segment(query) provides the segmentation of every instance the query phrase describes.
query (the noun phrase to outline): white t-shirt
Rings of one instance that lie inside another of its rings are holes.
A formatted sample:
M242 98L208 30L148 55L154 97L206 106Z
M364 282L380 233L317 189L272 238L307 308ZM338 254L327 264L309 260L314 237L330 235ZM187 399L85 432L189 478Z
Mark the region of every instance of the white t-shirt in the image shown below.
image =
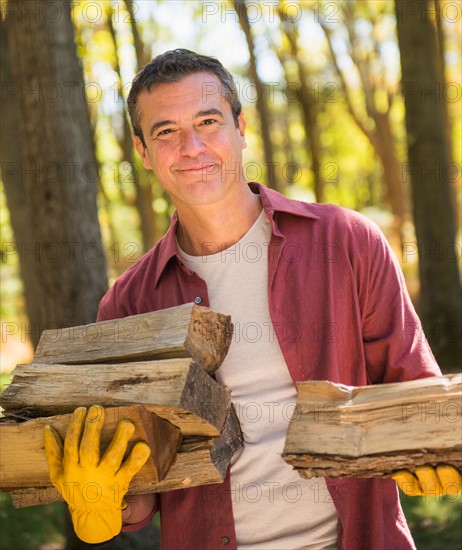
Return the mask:
M231 493L238 548L244 550L336 549L337 545L337 513L323 478L303 479L281 458L288 426L297 398L297 393L284 359L270 318L268 300L268 247L271 236L271 224L263 211L245 236L231 247L216 254L205 256L192 256L180 251L185 265L200 276L207 284L210 306L215 311L229 314L234 325L233 340L225 360L216 373L217 381L230 389L243 432L244 446L233 458L231 465Z

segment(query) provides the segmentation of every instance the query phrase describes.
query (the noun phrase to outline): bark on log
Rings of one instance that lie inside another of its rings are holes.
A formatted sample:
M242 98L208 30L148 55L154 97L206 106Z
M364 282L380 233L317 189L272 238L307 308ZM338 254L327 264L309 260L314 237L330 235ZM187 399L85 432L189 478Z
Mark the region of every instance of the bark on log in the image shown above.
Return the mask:
M55 428L64 440L72 414L67 414L50 417L39 418L20 423L0 422L0 489L6 491L18 486L37 487L50 486L49 472L44 449L44 426L49 425ZM105 410L105 419L101 437L101 455L105 452L115 433L118 423L124 419L129 419L135 425L135 432L128 445L126 457L137 442L143 441L148 444L152 452L146 463L133 479L132 485L145 484L153 480L160 481L164 478L174 461L181 441L180 430L169 422L148 411L143 406L130 406L126 407L113 407Z
M229 389L219 385L197 364L186 358L155 361L142 361L130 363L70 365L35 363L17 366L13 372L13 380L0 397L0 403L7 413L28 418L68 413L78 407L99 404L106 407L118 405L140 404L180 428L183 435L200 435L208 437L218 436L221 432L231 405Z
M128 494L134 494L159 493L177 489L182 489L196 486L223 482L227 468L235 452L243 446L243 441L239 423L233 407L231 406L223 432L219 438L202 440L195 438L183 440L175 461L166 476L162 481L145 480L141 483L131 484ZM62 500L57 490L53 487L28 488L23 486L10 492L13 504L17 508L45 504Z
M462 446L453 449L435 450L422 449L417 451L406 451L402 453L387 453L380 455L370 455L363 457L352 458L343 456L297 454L285 455L284 459L296 469L302 478L323 477L389 477L393 471L404 469L414 472L416 467L429 464L436 466L441 463L450 464L462 470Z
M223 361L231 343L233 327L229 316L213 312L209 307L199 307L194 304L186 304L176 307L93 324L44 331L39 341L34 360L43 363L77 364L82 363L105 363L177 357L191 357L205 369L209 374L213 374Z
M460 468L462 464L461 438L462 428L462 374L421 379L407 382L359 387L350 387L328 382L303 382L298 384L298 396L297 407L289 425L283 458L297 469L302 477L324 476L335 477L368 477L387 476L394 470L405 468L412 470L417 466L428 463L448 463Z

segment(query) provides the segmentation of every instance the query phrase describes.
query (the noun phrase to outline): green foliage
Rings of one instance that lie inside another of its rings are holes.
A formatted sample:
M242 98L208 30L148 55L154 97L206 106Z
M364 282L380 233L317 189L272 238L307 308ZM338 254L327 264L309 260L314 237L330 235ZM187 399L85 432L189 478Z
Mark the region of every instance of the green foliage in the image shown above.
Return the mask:
M12 377L11 373L2 373L4 372L0 373L0 393L2 393L7 386L11 383Z
M18 509L14 509L9 494L0 492L0 549L5 550L38 550L47 543L59 543L56 548L64 548L64 525L63 504L61 503Z
M462 495L438 498L420 497L411 497L401 494L401 503L418 549L423 550L459 550L462 546Z
M9 495L5 493L0 493L0 549L5 550L38 550L47 543L56 543L56 548L62 548L64 544L64 531L63 504L58 503L37 507L26 508L17 510L13 508ZM402 504L418 550L459 550L462 544L462 517L461 496L437 499L420 497L409 497L402 495ZM159 519L157 515L155 521L158 525Z

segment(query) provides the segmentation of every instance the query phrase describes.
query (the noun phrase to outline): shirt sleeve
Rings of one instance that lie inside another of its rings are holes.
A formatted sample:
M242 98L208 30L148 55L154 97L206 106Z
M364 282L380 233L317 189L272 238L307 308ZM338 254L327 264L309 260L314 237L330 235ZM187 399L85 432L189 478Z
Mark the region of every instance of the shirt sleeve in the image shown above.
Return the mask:
M117 291L117 283L115 283L105 294L100 301L96 320L97 322L115 319L121 317L118 315L116 299Z
M370 254L367 269L365 296L365 303L363 309L363 343L368 374L371 383L382 383L402 381L440 375L441 373L426 338L421 324L410 298L402 272L394 253L379 228L371 231Z

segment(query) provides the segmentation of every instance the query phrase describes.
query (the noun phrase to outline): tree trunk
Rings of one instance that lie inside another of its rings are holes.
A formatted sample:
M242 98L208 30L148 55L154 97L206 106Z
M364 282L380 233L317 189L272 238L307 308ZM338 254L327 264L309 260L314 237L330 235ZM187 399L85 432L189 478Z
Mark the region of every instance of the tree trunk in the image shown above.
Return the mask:
M440 84L443 91L446 84L446 35L444 25L442 8L441 4L441 0L434 0L436 19L436 29L438 49L438 65L440 73ZM444 116L444 122L446 141L446 146L448 149L448 158L454 161L453 148L453 141L452 137L453 133L452 125L447 98L445 93L441 92L441 99ZM456 219L456 222L460 222L460 212L457 208L457 197L456 178L451 180L451 198L453 202Z
M321 161L322 149L319 129L317 125L317 107L312 94L308 85L308 75L300 56L298 45L298 31L295 24L283 21L283 15L281 12L282 29L289 42L292 55L297 64L298 76L300 84L300 105L302 110L303 120L307 144L311 154L311 157L314 186L314 191L317 202L323 202L324 198L324 179L322 175L322 166Z
M441 0L434 0L436 19L437 50L438 54L438 68L440 72L440 83L443 87L446 82L446 38L443 19ZM442 103L445 120L445 127L447 131L447 138L448 142L447 144L451 152L450 156L452 157L452 148L451 141L452 143L451 135L452 137L450 118L449 119L447 100L445 94L442 94Z
M383 113L375 110L372 116L374 120L376 128L374 135L373 146L381 162L383 170L383 181L385 185L386 199L394 216L393 229L401 248L403 244L403 234L402 230L408 208L408 200L403 185L403 179L401 171L401 164L398 159L395 142L390 121L389 112Z
M129 15L131 29L134 43L137 62L137 70L139 71L143 66L149 62L149 57L146 53L146 48L140 36L136 19L134 5L133 0L125 0L125 4Z
M462 293L457 262L455 216L451 199L451 188L448 176L450 161L446 144L443 106L436 94L426 94L422 101L421 91L434 89L440 85L435 30L427 14L428 0L395 0L398 36L401 58L403 89L406 111L406 122L408 146L408 160L406 171L410 176L412 192L414 217L419 255L419 264L421 287L421 315L428 338L440 366L447 372L460 370L462 358L462 340L460 335L462 306Z
M107 287L106 265L98 221L96 201L98 174L92 143L92 138L85 98L82 69L77 58L70 12L70 3L64 0L47 0L35 5L34 14L30 13L30 1L18 0L7 11L9 49L14 83L14 93L10 101L16 101L19 108L18 124L22 162L20 187L24 198L22 205L18 203L18 198L9 201L11 219L20 248L26 253L20 259L21 268L30 272L24 280L32 326L31 340L36 344L43 329L91 323L95 320L99 301ZM33 281L33 291L29 289L29 275ZM89 548L82 543L73 548Z
M38 334L45 328L88 323L95 321L99 300L107 287L106 265L97 215L96 196L98 178L85 99L82 70L76 55L70 12L70 4L63 0L57 3L46 0L43 4L49 3L60 7L60 22L46 17L47 9L37 10L36 17L23 17L27 12L27 0L15 2L19 9L11 11L8 24L8 34L11 57L15 62L12 67L19 107L19 129L24 167L25 189L30 202L30 221L35 242L35 251L25 259L27 264L33 264L36 270L38 291L33 298L39 305ZM12 211L12 219L18 213Z
M122 137L119 141L123 154L123 158L130 166L133 184L135 188L135 202L140 220L140 229L143 245L143 251L146 252L154 245L158 237L156 229L156 216L153 206L153 196L151 183L148 176L143 177L136 165L133 152L133 145L131 137L131 131L128 119L128 115L122 93L123 85L121 74L116 33L112 21L112 12L109 8L107 14L108 25L114 48L115 56L115 70L118 76L119 84L119 99L123 106L123 133ZM134 24L136 28L136 22Z
M0 128L0 151L1 177L3 182L15 243L9 243L9 251L17 253L19 261L19 272L23 285L26 311L29 321L29 328L37 326L39 322L40 308L39 302L36 298L38 291L36 272L36 263L32 261L24 262L28 251L34 250L34 241L32 227L30 223L31 212L25 185L19 131L19 118L17 96L13 93L15 87L11 70L10 56L7 35L7 22L0 19L0 85L5 97L0 106L1 123ZM40 336L37 329L30 332L33 346L37 345Z
M273 144L271 139L270 130L271 118L268 106L266 89L258 74L255 51L255 47L248 15L245 0L233 0L233 5L238 17L241 28L245 35L249 53L249 75L256 88L256 102L257 110L260 121L260 129L263 145L265 164L265 168L268 186L274 189L281 190L281 186L278 184L275 171L274 154Z

